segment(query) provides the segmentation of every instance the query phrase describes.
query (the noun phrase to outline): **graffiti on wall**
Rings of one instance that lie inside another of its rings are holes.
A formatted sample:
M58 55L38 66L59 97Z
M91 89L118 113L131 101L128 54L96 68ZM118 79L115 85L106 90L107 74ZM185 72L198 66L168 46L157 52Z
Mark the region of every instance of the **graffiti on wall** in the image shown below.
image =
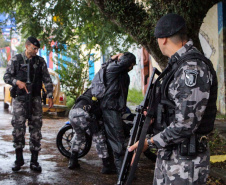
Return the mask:
M210 39L208 35L202 30L200 28L199 36L200 42L203 49L204 53L207 58L209 58L216 53L216 50L214 46L210 41Z

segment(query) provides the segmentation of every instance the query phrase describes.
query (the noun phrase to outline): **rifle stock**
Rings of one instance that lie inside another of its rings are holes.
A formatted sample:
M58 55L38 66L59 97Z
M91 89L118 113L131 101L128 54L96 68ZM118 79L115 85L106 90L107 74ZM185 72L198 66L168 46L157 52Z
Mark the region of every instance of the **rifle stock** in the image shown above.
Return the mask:
M151 100L151 95L153 84L153 82L155 74L160 75L161 73L155 68L153 68L153 72L151 77L149 81L149 83L144 99L140 105L136 108L136 115L133 122L133 126L129 142L128 143L128 147L132 145L138 141L139 139L139 143L135 159L133 164L131 168L131 163L134 152L129 152L128 149L126 150L123 162L118 179L117 184L118 185L123 185L125 184L130 185L133 179L134 174L137 167L137 164L139 160L139 158L143 148L145 136L145 135L140 133L145 132L143 133L147 132L147 128L149 125L151 118L149 117L145 117L143 113L147 108Z

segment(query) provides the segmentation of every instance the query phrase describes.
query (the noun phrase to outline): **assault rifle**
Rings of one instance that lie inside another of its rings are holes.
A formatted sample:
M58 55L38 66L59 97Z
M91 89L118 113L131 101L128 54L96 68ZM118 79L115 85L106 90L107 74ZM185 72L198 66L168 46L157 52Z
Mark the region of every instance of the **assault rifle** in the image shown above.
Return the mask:
M26 106L27 110L26 112L26 116L29 122L30 121L32 120L32 85L30 77L30 64L31 60L26 64L23 65L27 65L27 76L26 87L28 91L28 93L26 95Z
M150 122L153 117L154 116L149 113L150 104L152 100L152 94L153 82L155 74L160 75L161 73L155 68L153 68L153 72L151 77L149 83L144 99L140 105L136 108L136 115L133 122L133 126L129 142L128 143L128 147L132 145L138 141L139 139L139 143L132 167L131 164L132 159L134 152L129 152L127 149L126 151L123 162L118 179L117 185L130 185L132 182L137 166L143 147L145 138ZM143 112L147 110L148 108L147 115L146 117L143 113Z

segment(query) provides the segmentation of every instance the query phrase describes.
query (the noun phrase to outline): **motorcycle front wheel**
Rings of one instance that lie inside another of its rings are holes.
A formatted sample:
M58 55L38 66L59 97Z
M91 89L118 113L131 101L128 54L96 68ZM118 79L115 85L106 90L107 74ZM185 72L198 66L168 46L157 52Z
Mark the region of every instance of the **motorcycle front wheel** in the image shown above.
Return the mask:
M70 151L72 143L72 141L71 141L74 135L74 131L71 125L72 124L66 124L60 129L57 135L56 142L57 147L61 154L66 157L69 158L70 158L71 153ZM81 147L81 149L78 154L78 158L80 158L86 155L89 151L91 147L92 143L92 136L91 136L86 133L85 135L86 139L86 142L83 143Z

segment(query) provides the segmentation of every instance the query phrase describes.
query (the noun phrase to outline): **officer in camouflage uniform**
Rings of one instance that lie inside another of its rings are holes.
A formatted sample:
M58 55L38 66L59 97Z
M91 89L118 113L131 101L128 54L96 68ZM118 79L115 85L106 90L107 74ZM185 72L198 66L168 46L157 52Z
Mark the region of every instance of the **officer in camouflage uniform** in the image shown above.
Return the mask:
M96 150L98 154L99 158L101 158L103 162L103 167L100 173L107 174L116 173L113 156L112 152L110 150L110 146L107 145L106 140L105 133L102 121L100 121L102 116L99 107L98 103L91 100L92 97L90 88L77 99L75 104L71 110L70 109L69 118L70 122L75 132L75 133L72 139L71 156L69 162L68 168L71 169L80 168L78 161L78 153L81 148L82 143L85 143L86 141L85 133L92 134L93 140L96 145Z
M203 56L193 45L192 41L187 39L185 20L177 14L167 14L159 20L155 29L155 34L161 51L164 55L169 57L168 65L164 72L166 74L161 81L159 81L160 88L159 92L161 95L158 105L157 118L151 121L153 128L154 136L150 137L148 135L144 145L144 150L150 147L154 147L158 148L157 159L155 167L154 181L153 184L163 185L164 184L194 184L201 185L206 183L209 172L209 163L210 155L206 135L212 131L216 114L217 84L216 74L210 61ZM129 152L133 150L137 147L137 143L129 148ZM158 88L156 88L157 95Z
M34 37L28 37L25 43L26 50L22 53L16 55L9 60L6 71L4 75L4 82L13 86L10 93L12 97L12 106L13 110L12 115L13 137L14 147L16 151L16 160L12 169L14 171L19 171L24 164L23 153L23 149L25 145L25 138L26 126L25 124L27 117L26 113L27 109L25 101L28 91L26 87L27 75L27 66L24 64L30 63L30 77L33 84L32 89L32 114L31 121L28 122L28 124L30 135L30 140L29 144L31 153L32 153L31 157L30 166L31 170L41 172L41 167L38 162L38 153L41 149L41 145L40 142L42 138L41 130L42 124L42 105L41 96L42 82L44 82L45 87L47 91L47 96L49 99L49 107L53 107L53 86L52 81L49 74L45 60L41 57L36 55L40 47L39 41Z

